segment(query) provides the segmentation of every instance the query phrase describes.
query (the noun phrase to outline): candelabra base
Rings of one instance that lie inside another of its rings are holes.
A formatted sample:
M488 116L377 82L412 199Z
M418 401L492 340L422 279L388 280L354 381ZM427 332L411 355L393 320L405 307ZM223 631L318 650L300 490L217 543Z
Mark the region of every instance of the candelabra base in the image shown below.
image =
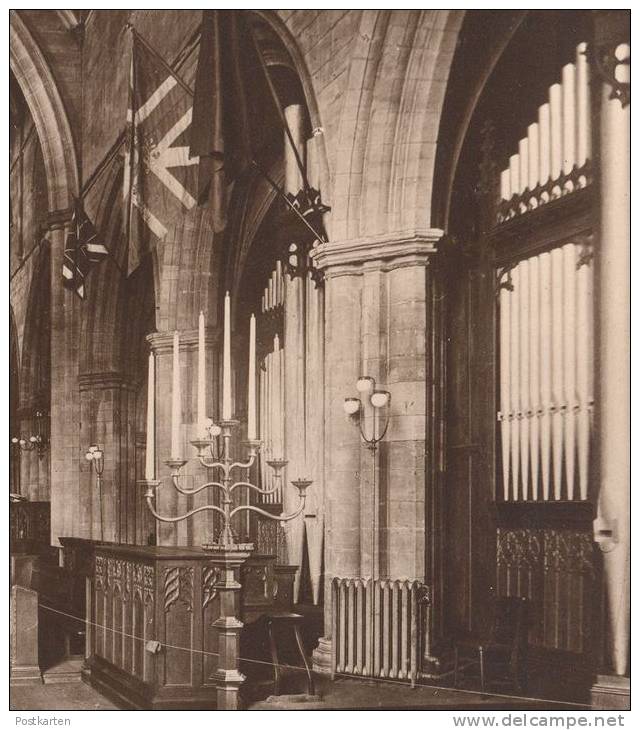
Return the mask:
M215 631L218 657L218 666L214 676L216 684L217 710L235 710L240 708L239 689L245 678L239 671L240 657L240 635L243 625L240 619L240 592L242 587L238 579L240 569L253 550L253 544L214 544L202 547L212 553L211 562L218 569L213 587L217 593L219 602L219 617L212 625Z
M255 547L253 543L232 543L226 544L212 543L208 543L201 546L203 550L219 554L226 553L235 553L252 552Z

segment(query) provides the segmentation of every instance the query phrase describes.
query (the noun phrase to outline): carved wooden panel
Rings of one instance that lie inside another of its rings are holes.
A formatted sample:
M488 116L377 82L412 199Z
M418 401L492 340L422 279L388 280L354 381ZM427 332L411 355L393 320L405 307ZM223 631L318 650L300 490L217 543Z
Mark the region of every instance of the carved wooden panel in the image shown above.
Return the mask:
M590 651L591 633L595 628L593 597L597 581L594 547L590 533L573 529L519 528L499 528L497 544L497 586L499 595L524 596L530 600L530 643L540 647L578 653Z
M93 635L92 653L108 661L117 667L143 680L149 677L149 661L143 647L147 638L152 635L154 620L154 594L155 572L154 566L128 560L96 554L95 561L93 605L95 628Z
M95 681L112 687L138 707L195 708L212 707L215 703L213 674L217 668L217 630L213 625L220 615L219 586L225 579L224 572L212 562L211 555L193 548L176 548L96 545L92 578L93 589L92 614L95 630L92 637L91 668ZM273 556L251 556L240 579L247 587L246 595L242 592L245 614L255 618L273 608L277 591ZM282 578L282 599L290 598L294 569L285 568ZM278 610L291 610L291 604L279 603Z

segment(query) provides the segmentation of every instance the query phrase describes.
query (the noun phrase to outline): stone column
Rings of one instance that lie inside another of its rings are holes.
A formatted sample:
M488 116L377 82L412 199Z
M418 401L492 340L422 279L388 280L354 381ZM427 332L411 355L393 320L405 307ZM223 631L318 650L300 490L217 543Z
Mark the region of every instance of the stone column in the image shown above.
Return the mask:
M156 478L162 481L156 503L156 509L160 514L173 517L210 502L217 496L213 489L205 490L194 496L182 496L174 488L169 477L170 469L164 462L170 458L171 426L171 400L173 357L173 331L148 334L147 339L156 357ZM196 461L196 451L189 442L197 437L197 364L198 329L180 331L180 358L182 405L181 425L182 441L182 457L189 461L181 471L181 485L190 490L207 480L207 470ZM157 545L200 545L212 541L214 530L212 511L207 511L175 524L159 522L157 526ZM218 383L219 359L214 351L214 331L208 327L205 334L206 381L206 413L215 420L218 416Z
M390 235L322 245L315 254L316 264L325 271L325 613L325 635L313 659L318 670L326 669L331 621L330 586L333 577L370 577L376 572L379 577L425 579L425 497L426 357L427 300L431 258L442 232L430 229L418 235ZM357 395L355 384L359 375L374 376L378 387L391 391L390 426L379 452L376 477L377 489L373 489L374 466L370 452L361 444L360 433L343 411L343 398Z
M91 345L80 341L79 334L78 297L71 291L63 287L61 276L63 256L70 210L51 213L49 217L49 231L46 237L49 241L51 253L51 420L50 447L51 472L50 478L51 520L51 534L52 544L57 545L58 536L72 536L89 537L80 513L81 497L79 482L80 460L84 455L79 445L79 396L78 392L79 348Z
M629 672L630 591L629 575L630 487L630 455L629 451L630 407L630 113L628 93L630 48L628 44L629 16L626 11L601 11L596 17L595 50L596 66L603 78L600 114L600 242L597 248L597 322L599 335L596 402L597 424L596 448L599 477L598 514L595 537L602 548L606 597L606 661L609 672L621 676Z

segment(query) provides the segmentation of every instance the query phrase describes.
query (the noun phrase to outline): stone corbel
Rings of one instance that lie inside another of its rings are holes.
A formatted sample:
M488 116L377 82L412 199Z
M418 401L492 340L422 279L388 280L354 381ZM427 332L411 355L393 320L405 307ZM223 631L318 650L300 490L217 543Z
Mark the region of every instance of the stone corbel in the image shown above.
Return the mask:
M437 244L444 234L441 229L426 229L420 232L402 232L372 236L338 242L329 242L319 245L311 254L316 266L325 272L325 276L331 277L362 274L367 270L374 268L386 271L405 266L427 266L431 256L437 253Z

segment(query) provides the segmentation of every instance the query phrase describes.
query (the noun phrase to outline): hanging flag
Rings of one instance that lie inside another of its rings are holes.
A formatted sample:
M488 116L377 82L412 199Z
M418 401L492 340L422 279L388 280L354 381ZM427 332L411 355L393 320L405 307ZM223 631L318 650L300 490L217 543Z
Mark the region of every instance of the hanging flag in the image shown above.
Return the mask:
M128 245L127 275L131 274L139 265L143 256L154 247L158 240L164 240L171 225L180 214L196 205L198 157L190 158L186 135L191 124L193 101L192 93L157 54L133 32L129 103L127 114L127 149L125 154L124 191Z
M85 281L92 264L98 263L108 255L108 249L97 240L98 235L94 226L84 211L82 201L74 198L73 211L70 228L66 238L62 272L64 286L77 294L81 299L85 299Z
M211 202L216 229L224 227L227 185L239 177L254 159L264 162L273 141L273 130L281 128L280 117L267 81L264 62L259 58L246 11L222 10L205 10L203 14L202 28L194 94L193 121L189 136L190 154L199 159L198 182L198 200L201 204Z

